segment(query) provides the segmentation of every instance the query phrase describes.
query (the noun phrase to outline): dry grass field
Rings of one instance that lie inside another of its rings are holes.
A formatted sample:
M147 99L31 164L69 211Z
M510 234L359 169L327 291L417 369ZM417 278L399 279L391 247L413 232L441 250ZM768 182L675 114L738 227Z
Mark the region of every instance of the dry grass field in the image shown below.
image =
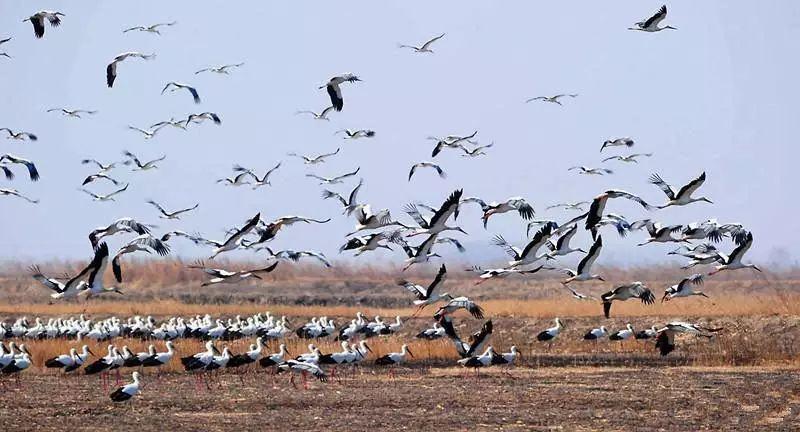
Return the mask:
M289 269L257 284L200 288L201 277L176 262L130 265L131 284L122 284L126 295L48 304L47 292L15 265L7 265L0 275L0 319L7 322L22 315L47 318L85 314L97 320L108 316L191 316L207 313L224 318L269 311L274 315L287 315L294 329L311 317L325 315L344 325L360 310L369 316L402 317L405 325L397 335L368 340L376 356L396 350L407 341L416 357L394 377L368 362L353 375L326 383L313 383L311 390L295 390L284 376L274 377L266 371L224 372L211 381L212 390L196 390L194 381L174 361L160 378L145 370L145 388L132 404L112 405L95 377L67 376L41 368L44 359L67 351L78 342L61 340L26 341L34 358L34 366L20 376L20 388L8 378L0 386L0 430L56 430L68 425L78 430L97 430L113 423L118 430L163 426L180 430L228 430L232 428L390 430L633 430L697 430L791 430L800 419L800 287L794 271L777 274L728 276L710 279L703 288L712 298L690 298L646 306L634 301L614 304L611 319L604 319L599 301L578 301L560 286L557 275L492 281L476 286L473 274L452 269L445 290L477 298L496 326L490 344L503 351L516 344L523 355L517 368L508 372L490 368L476 376L453 366L457 357L450 341L418 341L412 336L430 325L432 309L412 319L408 293L394 284L397 272L379 268L335 269L330 275L315 268ZM603 325L615 331L630 323L638 330L673 320L686 320L726 329L713 339L679 336L677 350L666 357L659 356L651 342L588 342L581 339L587 330ZM636 270L605 270L613 282L581 285L581 291L597 297L619 280L642 279L658 293L682 275L666 269ZM551 347L535 341L535 334L549 326L557 315L566 327ZM483 322L460 314L456 318L457 331L464 336L478 329ZM178 340L178 355L190 355L203 349L200 340ZM118 338L114 343L142 352L151 341ZM308 341L292 336L285 341L292 355L303 352ZM316 342L325 353L341 349L331 338ZM424 284L433 275L418 270L405 276ZM220 342L241 353L252 340ZM47 266L53 274L72 269L70 264ZM106 343L87 342L96 353L104 353ZM271 342L267 350L277 350L277 342ZM70 416L81 413L81 424ZM163 342L152 342L162 351Z

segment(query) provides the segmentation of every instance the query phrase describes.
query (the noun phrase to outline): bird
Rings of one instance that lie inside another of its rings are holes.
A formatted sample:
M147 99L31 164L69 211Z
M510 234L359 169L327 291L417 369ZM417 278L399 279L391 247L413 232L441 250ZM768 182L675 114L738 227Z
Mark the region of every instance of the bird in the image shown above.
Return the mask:
M186 129L188 122L185 120L176 120L173 116L168 120L162 121L152 124L149 131L138 128L135 129L145 134L145 138L150 138L155 135L156 132L162 128L168 126L183 130L187 130Z
M7 37L9 38L1 39L0 40L0 45L4 44L12 40L14 38L12 37Z
M323 190L322 195L323 199L335 198L342 204L343 208L343 213L349 216L359 205L357 202L357 196L360 189L363 185L363 179L361 179L358 184L354 187L346 199L341 195L335 192L328 190Z
M326 84L319 87L319 89L325 88L331 100L331 104L336 111L342 111L344 103L340 86L343 83L347 82L352 83L362 81L359 77L350 73L346 73L344 74L335 76L329 80Z
M530 98L525 101L527 103L534 101L540 100L544 102L554 103L555 104L562 105L562 103L558 100L564 97L576 98L579 94L559 94L552 96L541 96Z
M33 26L36 38L42 38L45 32L45 28L44 24L46 18L52 27L58 27L61 23L61 17L66 16L63 13L56 11L41 10L32 15L24 20L22 22L30 21Z
M82 183L82 186L84 186L99 179L104 179L109 181L118 187L121 183L104 172L98 172L98 173L87 176Z
M161 128L169 122L161 122L158 127L150 130L144 129L130 125L128 125L128 129L136 131L141 133L144 137L144 139L151 139L156 136L156 135Z
M341 133L345 135L342 139L350 139L371 138L375 136L376 132L372 130L362 129L355 130L347 129L342 129L335 131L334 135Z
M655 208L641 198L635 195L625 191L616 189L610 189L599 195L594 198L587 213L577 217L562 226L567 226L581 219L586 218L585 225L585 229L591 231L593 239L597 237L597 225L601 222L608 199L625 198L638 203L647 210L651 210Z
M673 188L662 179L659 174L655 173L650 177L649 181L660 188L665 194L669 200L666 204L656 207L662 209L671 206L683 206L694 202L703 201L709 203L713 203L711 200L705 197L692 198L691 196L696 190L702 186L706 179L706 174L704 171L702 174L682 187L676 192Z
M212 251L212 256L208 259L213 259L221 253L236 249L241 246L243 238L246 235L256 227L260 220L260 212L245 223L243 227L237 230L228 237L228 238Z
M254 363L260 359L262 355L263 346L263 337L257 337L255 345L251 345L251 349L247 352L235 355L231 357L226 366L228 368L234 368Z
M278 353L276 353L262 357L259 361L259 365L262 367L267 367L276 366L284 362L285 357L288 353L285 344L280 344Z
M55 300L73 298L88 287L86 283L82 279L86 272L85 270L74 277L67 279L64 283L54 278L50 278L44 275L43 274L38 266L34 265L29 268L32 277L46 287L52 290L50 297Z
M633 328L629 322L625 329L614 332L609 335L609 340L619 341L623 341L628 339L633 336L634 336L635 332Z
M601 299L603 304L603 310L606 318L610 318L610 312L613 301L625 301L632 298L639 298L644 305L652 305L655 301L655 297L651 290L643 283L639 281L636 281L629 284L619 286L601 295Z
M663 27L659 27L659 24L666 18L667 14L667 9L666 5L662 5L660 9L656 13L646 20L635 23L635 27L630 27L629 30L635 30L647 32L658 32L667 29L675 29L677 28L668 25Z
M107 163L109 164L104 164L94 159L84 159L80 162L83 164L95 164L101 170L98 172L106 173L116 167L117 162Z
M133 171L144 171L159 168L155 163L162 161L166 158L166 154L160 157L143 163L139 160L137 156L126 150L122 152L128 159L123 162L123 164L128 165L134 164L136 167Z
M580 201L582 202L566 203L561 203L552 205L547 207L546 210L557 208L562 208L566 210L584 211L582 206L590 203L586 201Z
M644 340L651 339L657 337L658 333L658 331L655 326L651 326L651 328L649 329L644 329L639 331L634 335L635 339L640 340Z
M632 163L638 163L637 158L642 157L650 157L654 154L650 153L634 153L636 154L631 154L627 156L620 156L618 155L609 157L602 160L602 162L606 162L612 160L616 160L621 162Z
M306 174L306 177L314 178L320 181L319 185L341 184L343 180L347 178L356 176L360 170L360 167L359 167L353 171L338 176L332 177L324 177L313 174Z
M153 34L162 35L158 29L159 27L172 26L178 23L175 21L171 21L173 22L159 23L155 24L146 26L137 26L128 28L122 31L125 33L132 31L136 31L145 32Z
M215 354L220 355L219 351L212 340L208 340L205 344L205 350L197 353L193 355L180 358L181 363L186 371L203 369L211 363Z
M221 125L222 121L220 117L217 113L211 112L204 112L200 113L195 113L188 115L184 122L184 127L188 127L190 124L201 123L207 120L211 120L217 125Z
M446 224L451 215L455 218L458 214L459 210L459 206L463 193L463 189L459 189L452 192L438 210L437 208L429 220L425 219L414 204L408 204L404 207L404 211L409 215L419 224L420 228L415 230L410 236L425 234L435 235L445 231L456 231L467 234L461 227L451 227Z
M132 374L132 383L127 384L118 388L109 395L110 399L114 402L122 402L126 401L130 399L139 393L140 389L141 380L139 372L135 371Z
M565 270L569 277L561 283L565 285L575 281L586 281L594 279L605 281L601 276L591 273L591 268L599 255L602 248L602 236L597 236L597 239L596 239L586 255L580 262L576 271L569 269L565 269Z
M329 121L328 115L333 109L334 111L334 106L329 106L322 110L321 112L317 113L313 111L308 110L304 110L296 111L294 115L304 114L308 114L312 115L315 120L322 120Z
M403 363L406 361L406 357L409 356L414 357L413 353L409 349L407 344L402 344L400 352L392 352L380 357L375 360L375 365L398 365Z
M205 72L210 72L219 74L230 75L230 69L237 68L243 66L244 64L242 61L241 63L221 65L220 66L210 67L199 70L194 73L199 74Z
M438 322L434 322L432 327L426 329L418 333L414 338L429 340L434 340L439 339L445 336L445 329Z
M464 358L457 360L457 363L464 367L470 367L475 368L477 374L477 369L482 367L491 366L493 358L497 355L494 351L493 347L489 346L483 354L479 355L474 355L470 357Z
M172 211L171 212L166 210L160 205L156 202L152 200L148 200L147 203L155 207L161 213L160 218L164 219L173 220L179 220L181 215L196 209L199 207L199 203L195 204L194 206L178 210Z
M429 305L434 304L440 300L450 300L454 298L447 293L440 294L436 292L443 284L447 277L447 270L445 264L442 264L435 277L431 283L426 287L414 283L404 279L398 280L397 284L402 286L416 296L417 299L413 302L417 307L417 311L420 311Z
M289 371L295 373L301 373L304 377L309 374L321 382L327 382L328 378L326 374L317 364L294 360L289 360L277 365L277 371ZM292 384L295 385L293 380L294 376L292 375Z
M538 254L539 249L546 245L554 227L552 224L547 224L538 231L523 249L516 248L507 243L501 235L497 235L493 239L494 244L503 248L512 259L509 263L509 268L514 268L526 265L532 264L544 258L552 258L546 253L542 254Z
M418 168L431 168L435 169L438 174L440 178L446 178L447 176L443 169L438 165L433 162L424 161L415 164L411 167L408 178L410 182L412 177Z
M722 328L712 328L699 324L695 324L684 322L670 322L657 331L656 343L655 346L659 351L662 356L666 356L675 349L675 343L674 338L677 333L687 333L708 338L712 338L714 334L725 329Z
M94 355L87 345L83 345L81 354L80 356L75 348L71 348L69 354L62 354L45 360L44 364L46 368L54 368L63 369L64 372L71 372L79 367L88 359L88 355Z
M142 361L142 367L160 367L165 365L169 363L173 357L175 353L174 345L172 341L166 341L165 345L168 351L160 352L156 352L154 355L150 356Z
M3 56L10 59L13 58L6 52L0 52L0 56Z
M693 286L703 285L704 279L703 274L694 274L683 279L677 284L671 286L665 289L664 295L661 299L662 303L678 297L687 297L697 295L709 298L703 291L695 290L694 291Z
M72 109L62 108L53 108L46 111L47 112L61 112L64 116L68 117L81 118L80 114L85 114L94 115L99 111L95 110Z
M150 227L131 218L121 218L116 220L108 226L102 226L95 229L89 234L89 239L93 248L97 248L100 240L104 237L121 233L127 233L134 232L139 235L148 234L150 233Z
M155 53L151 54L145 54L138 52L125 52L117 55L107 66L106 70L107 82L107 87L112 88L117 76L117 64L129 58L140 58L144 60L150 60L156 57Z
M274 258L289 260L296 262L303 258L309 257L315 259L320 262L326 267L330 268L332 265L328 259L321 252L311 251L304 251L284 250L278 251L273 253L271 249L266 248Z
M461 309L463 309L470 313L475 318L480 319L484 319L484 311L477 303L467 297L456 297L454 298L451 296L447 303L441 306L434 315L434 319L439 320L443 317L451 314Z
M126 184L125 186L117 190L105 195L96 194L86 189L80 189L80 190L93 197L93 201L103 202L112 201L116 201L115 196L127 190L130 184Z
M661 243L680 242L684 240L672 237L673 233L679 232L684 228L680 225L671 225L665 226L658 222L654 222L649 219L644 219L630 224L629 231L635 231L645 227L651 237L644 242L637 245L642 246L650 243L657 242Z
M182 89L189 91L193 98L194 104L199 104L201 101L199 94L195 88L187 84L172 81L167 83L164 87L161 92L162 96L168 89L172 92Z
M623 137L621 138L617 138L605 140L601 147L600 152L602 152L605 148L610 147L617 147L621 146L628 147L632 147L635 143L633 139L629 137Z
M581 293L577 291L568 285L563 284L563 287L570 291L572 297L578 300L592 300L595 298L594 297Z
M14 132L14 131L8 128L0 128L0 131L4 131L8 133L7 139L19 140L20 141L28 140L33 141L37 141L38 139L37 135L27 132L22 131L18 132Z
M155 252L160 256L167 256L170 252L170 247L166 242L149 234L144 234L136 237L120 248L120 249L112 260L112 269L117 282L122 282L122 277L120 263L120 258L125 255L137 252L143 252L150 253Z
M743 242L739 245L727 256L720 254L724 261L722 265L717 266L709 275L712 275L725 270L735 270L745 268L751 268L759 272L763 271L757 266L753 264L745 264L741 261L745 253L749 250L752 245L753 240L753 236L751 232L748 232Z
M530 220L535 214L533 207L524 197L512 197L502 202L492 202L488 204L480 198L474 197L462 198L462 204L467 203L478 203L484 213L482 217L484 228L486 228L490 217L497 214L501 214L516 210L524 220Z
M463 143L475 143L470 140L477 135L478 131L476 129L472 134L465 136L450 135L443 138L433 137L428 137L428 139L437 141L437 142L431 154L431 157L435 157L445 148L460 148L463 150Z
M487 320L481 327L480 330L470 335L469 339L469 343L465 342L458 336L452 323L451 317L446 315L437 320L437 321L445 331L445 335L453 342L457 352L461 358L466 358L474 355L482 350L484 345L487 344L490 337L493 331L493 324L491 320Z
M357 206L354 211L356 220L355 230L347 234L346 237L353 235L362 230L368 230L381 228L392 225L403 225L396 221L392 221L390 211L387 209L383 209L374 214L372 211L372 207L368 204Z
M594 168L583 166L573 166L568 169L568 171L577 170L579 174L588 175L602 175L613 174L613 170L608 169L604 168Z
M539 341L552 343L552 342L560 333L563 328L560 318L556 317L554 321L555 322L555 326L546 329L537 334L536 339Z
M216 180L216 183L222 183L228 186L234 186L236 187L245 185L249 185L253 184L249 182L250 179L255 177L251 170L235 165L233 170L240 173L230 177L224 178Z
M412 247L403 242L402 247L407 256L402 271L405 271L413 265L419 263L424 263L429 261L433 257L441 257L436 253L432 252L432 248L434 245L438 234L432 234L417 247Z
M83 273L89 272L87 284L87 289L82 292L86 293L87 299L93 296L113 292L121 295L124 292L119 288L115 286L106 287L103 283L103 277L108 264L109 252L108 247L106 243L102 243L96 248L94 257L87 267L82 272L79 276ZM121 269L115 269L114 272L117 277L118 281L121 280Z
M200 285L203 287L218 284L237 283L251 278L262 279L259 275L259 273L268 273L273 271L277 267L278 263L277 261L272 264L264 268L249 270L235 271L231 271L220 269L208 268L204 266L202 262L194 265L190 265L189 268L201 269L207 274L214 276L210 279Z
M503 278L513 274L533 274L545 267L541 266L528 270L516 268L506 268L484 269L478 266L475 266L466 270L469 271L480 273L479 280L476 285L480 284L492 278Z
M465 145L460 148L466 153L460 156L464 157L476 157L487 154L483 151L494 146L494 142L487 145L477 146L469 150Z
M337 150L331 153L322 154L315 156L311 156L299 155L293 152L286 155L290 156L299 157L303 159L305 164L310 165L318 164L323 163L327 160L326 159L339 153L340 149L341 148L337 148Z
M560 236L555 242L550 239L547 240L546 245L550 251L547 255L550 257L565 256L574 252L579 252L586 253L586 251L581 248L572 248L569 244L572 238L577 233L577 225L573 225L573 227Z
M431 39L427 41L419 47L415 46L402 44L398 44L398 48L408 48L413 50L417 53L433 53L433 50L430 49L430 46L435 42L439 40L445 36L445 33L444 33Z
M361 237L355 237L351 238L343 245L339 249L340 253L346 250L356 250L354 256L358 256L367 251L372 251L381 248L393 250L389 245L380 243L381 241L386 240L393 243L399 243L401 240L399 229L394 231L387 231L371 234Z
M608 332L605 326L600 326L599 328L595 328L589 331L584 335L583 340L594 340L596 341L608 335Z
M251 174L254 181L252 189L254 190L260 187L265 186L271 186L271 183L269 179L274 172L281 167L282 163L280 161L277 165L270 169L260 178L251 170L243 169L238 166L239 170L242 170ZM234 171L237 171L237 167L234 167Z
M0 196L13 196L24 199L30 203L34 204L38 204L40 200L30 198L24 195L15 189L5 188L0 188Z

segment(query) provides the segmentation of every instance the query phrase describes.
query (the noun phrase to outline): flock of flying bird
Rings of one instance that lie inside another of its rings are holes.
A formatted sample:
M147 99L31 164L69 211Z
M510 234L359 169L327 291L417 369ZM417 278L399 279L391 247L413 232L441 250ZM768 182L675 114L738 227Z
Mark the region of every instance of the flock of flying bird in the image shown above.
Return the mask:
M492 241L512 258L506 265L488 269L473 267L478 284L515 274L522 277L545 270L565 272L564 289L580 301L593 298L576 290L576 283L605 279L593 269L603 247L602 229L611 226L620 237L644 229L649 236L640 246L650 243L674 243L680 247L669 253L687 258L686 269L716 263L711 273L749 268L761 271L757 266L742 261L754 237L742 224L718 222L714 219L683 225L666 225L652 219L633 220L605 210L612 200L627 199L650 211L712 200L694 196L707 179L705 172L676 189L655 172L648 180L667 196L663 205L652 205L636 194L611 188L584 202L555 204L547 208L580 213L565 222L535 219L533 203L518 195L498 202L464 195L462 188L451 192L438 207L414 201L401 209L412 220L408 223L392 217L390 210L359 201L359 191L366 184L362 178L345 196L326 187L346 183L358 175L361 167L333 176L306 174L323 185L322 198L340 204L343 216L355 218L355 229L347 234L339 252L352 251L355 256L395 246L405 251L404 270L442 256L435 251L449 244L463 252L462 241L443 233L468 234L458 225L447 225L472 205L480 208L483 228L499 215L516 213L527 224L528 242L517 247L498 235ZM370 350L365 341L369 336L393 334L402 324L399 316L394 323L367 320L360 314L347 325L339 328L325 317L313 320L293 332L300 338L317 338L333 335L342 342L342 352L323 354L312 343L307 353L290 360L283 344L277 354L261 355L265 342L290 335L285 316L281 321L267 314L232 320L212 320L210 316L186 319L175 316L158 325L152 318L110 319L95 322L83 318L39 320L31 327L24 318L9 326L0 323L0 338L83 337L102 341L124 336L166 340L165 351L150 350L139 354L109 344L107 355L89 364L88 346L45 361L46 366L72 371L85 364L87 375L129 366L158 367L170 362L175 352L174 340L191 337L209 339L205 351L180 359L186 370L206 371L255 363L327 379L323 366L363 362ZM179 238L210 250L208 261L233 250L249 250L267 259L262 267L237 271L214 267L202 260L189 266L208 275L203 285L232 284L260 278L276 269L280 261L314 260L329 268L333 265L323 253L311 250L274 250L268 246L283 228L303 224L324 224L331 220L291 215L270 219L257 213L229 231L223 240L214 240L178 229L154 235L155 226L125 217L90 231L89 238L94 257L79 273L60 278L45 275L37 265L31 268L33 278L52 291L52 301L124 292L117 286L107 286L103 279L110 260L115 283L123 284L123 256L137 253L169 255L172 241ZM447 277L446 264L442 264L434 280L425 286L404 279L397 282L414 296L415 316L428 306L435 308L433 326L420 332L416 337L429 340L445 337L452 341L464 367L476 368L498 364L513 364L518 354L516 346L501 354L487 344L494 327L490 319L466 343L456 332L452 315L462 309L476 319L484 319L484 310L473 299L440 291ZM584 339L654 338L662 356L674 350L676 333L687 333L710 337L720 330L693 323L675 322L635 333L632 327L611 333L603 326L589 331ZM122 162L81 161L98 169L83 180L82 187L104 180L117 188L106 195L83 189L95 201L113 201L130 187L113 176L120 164L138 171L156 170L166 154L148 161L126 150ZM326 91L330 105L320 111L299 110L296 114L327 121L344 109L344 90L363 81L357 75L347 73L334 76L318 88ZM469 134L433 137L432 159L447 149L469 158L485 156L495 143L479 144L477 130ZM653 304L656 296L643 282L635 281L616 287L600 297L604 315L609 318L612 302L638 298L644 304ZM147 128L128 126L148 140L167 127L184 130L207 121L221 125L221 117L215 112L203 112L156 123ZM235 164L232 175L217 182L232 187L249 186L254 189L270 185L270 177L282 166L280 162L265 172ZM9 349L0 343L0 371L7 374L22 371L31 365L30 352L11 343ZM707 277L698 272L665 289L662 301L707 294L697 289ZM32 182L41 178L34 162L11 154L0 156L0 168L8 180L15 179L14 166L24 165ZM107 87L125 83L117 80L120 64L132 59L153 60L156 54L126 52L115 56L106 69ZM62 12L39 11L28 18L38 39L44 36L46 22L55 29L66 19ZM227 347L219 351L212 340L256 336L249 352L233 355ZM148 200L161 219L176 221L198 209L199 203L176 209ZM631 31L658 32L675 27L659 25L667 16L666 5L649 18L635 24ZM127 400L139 391L141 374L133 372L133 381L110 394L113 401ZM170 80L160 93L187 92L195 104L202 103L197 87ZM317 155L288 154L309 166L323 165L341 152L337 150ZM375 359L376 365L397 365L413 355L404 343L399 351ZM630 149L636 142L629 137L605 139L599 152ZM447 175L439 163L423 160L410 167L408 182L422 170L434 170L441 178ZM444 32L419 46L398 45L419 54L433 54L432 46L445 38ZM608 155L602 162L634 163L654 153ZM95 110L55 108L46 111L77 119L96 114ZM178 23L170 22L124 29L157 35ZM544 102L562 106L562 100L578 98L578 94L531 97L524 102ZM584 254L576 269L558 268L552 262L571 254ZM346 139L368 139L377 136L373 129L336 131ZM194 72L229 75L244 62L204 68ZM0 128L10 140L37 141L35 133ZM614 171L604 167L575 166L568 169L587 175L609 175ZM536 335L538 340L551 343L563 327L558 317L554 326ZM583 227L592 240L586 250L570 244ZM112 255L107 240L119 234L131 237ZM38 202L14 189L2 188L0 194ZM736 245L728 255L714 245L730 238Z

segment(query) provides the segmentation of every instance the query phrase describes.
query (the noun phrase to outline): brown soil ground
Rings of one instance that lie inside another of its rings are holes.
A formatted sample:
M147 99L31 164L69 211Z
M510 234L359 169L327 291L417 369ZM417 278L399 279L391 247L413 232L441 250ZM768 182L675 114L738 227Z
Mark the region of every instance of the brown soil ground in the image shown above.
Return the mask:
M800 369L759 368L570 368L516 369L507 374L497 369L466 377L460 369L398 369L395 380L382 371L366 369L339 381L312 384L308 390L293 388L282 374L276 378L261 372L240 378L226 373L211 381L211 390L197 388L193 377L181 374L166 375L160 380L147 375L143 392L130 403L113 404L94 378L51 375L24 375L19 389L8 379L0 394L0 430L174 430L230 431L237 430L453 430L796 430L800 427Z

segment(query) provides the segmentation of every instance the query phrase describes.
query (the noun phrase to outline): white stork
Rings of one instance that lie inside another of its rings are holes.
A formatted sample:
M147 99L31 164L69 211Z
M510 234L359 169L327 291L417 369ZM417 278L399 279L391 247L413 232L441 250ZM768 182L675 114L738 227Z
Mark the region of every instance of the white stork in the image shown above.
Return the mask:
M198 105L201 101L200 96L195 88L187 84L172 81L167 83L164 87L161 92L162 96L168 89L172 92L183 89L188 91L192 95L194 103Z
M36 38L43 38L45 31L45 19L49 22L52 27L58 27L61 23L61 17L66 16L63 13L56 11L41 10L22 21L23 22L30 21L33 26Z
M415 46L402 44L398 44L398 48L407 48L412 50L417 53L432 53L434 52L430 47L433 43L439 40L445 36L445 33L444 33L431 39L427 41L419 47Z
M565 270L569 277L561 283L565 285L575 281L586 281L595 279L597 280L604 281L604 279L599 275L591 273L591 268L599 255L602 248L602 236L598 236L587 254L580 262L576 271L569 269L565 269Z
M753 241L753 237L752 233L748 232L745 237L744 241L738 246L734 250L728 257L720 254L724 261L722 265L716 267L709 275L712 275L721 271L728 270L735 270L745 268L751 268L759 272L762 272L760 268L753 264L743 264L741 260L746 252L748 251L751 246Z
M204 72L208 72L225 75L230 75L230 69L237 68L243 66L244 64L242 61L241 63L221 65L221 66L210 67L199 70L194 73L199 74Z
M639 298L643 304L650 305L654 303L655 297L651 290L643 283L639 281L635 281L635 282L617 287L601 295L601 299L603 303L603 309L605 317L609 319L611 306L613 301L625 301L632 298Z
M670 322L664 327L658 330L658 334L655 346L659 350L661 355L665 356L675 349L675 345L674 338L677 333L687 333L708 338L712 338L714 334L723 330L723 328L713 328L702 325L683 322Z
M335 108L333 106L329 106L324 109L319 113L309 110L305 110L295 111L295 115L305 114L309 114L316 120L323 120L327 121L331 120L327 118L328 114Z
M566 97L574 98L578 96L578 94L558 94L551 96L541 96L530 98L525 101L527 103L534 101L540 101L557 104L561 106L562 104L559 99Z
M698 286L703 284L704 279L702 274L695 274L681 280L678 284L673 285L665 289L661 302L668 301L674 298L683 297L687 297L697 295L708 298L709 296L702 291L696 290L692 286Z
M335 76L329 80L326 84L319 87L319 89L325 88L331 100L331 104L336 111L342 111L344 102L340 86L343 83L347 82L352 83L362 81L359 77L350 73Z
M650 178L650 183L657 185L665 194L670 199L667 203L657 207L661 209L671 206L683 206L694 202L703 201L709 203L713 203L711 200L705 197L692 198L691 195L706 181L706 174L704 171L701 175L682 187L677 192L655 172Z
M675 29L677 28L668 25L663 27L659 27L659 24L666 18L667 14L667 9L666 5L662 5L660 9L656 13L646 20L635 23L635 27L627 28L630 30L636 30L646 32L658 32L667 29Z
M158 35L162 35L158 29L160 27L166 27L175 25L178 21L171 21L173 22L159 23L155 24L146 26L136 26L123 30L123 34L132 31L137 31L149 33Z
M440 294L436 292L443 284L447 277L447 271L446 267L443 263L433 281L426 287L408 281L404 279L399 280L397 284L404 287L418 298L413 302L419 312L427 306L435 303L442 299L449 300L453 298L447 293Z
M330 153L322 154L315 156L311 156L299 155L293 152L291 153L287 153L288 156L298 157L303 159L305 164L309 165L313 165L321 163L325 163L326 159L339 153L340 149L341 148L337 148L337 150Z
M107 80L107 87L112 88L117 76L117 64L129 58L140 58L144 60L150 60L155 58L155 53L151 54L144 54L137 52L126 52L118 55L109 63L106 70Z
M620 138L617 138L605 140L601 147L600 152L601 152L607 147L622 147L620 146L628 147L632 147L635 143L633 139L629 137L624 137Z
M324 177L313 174L306 174L306 176L318 180L320 185L341 184L344 179L357 175L360 170L360 167L357 167L357 169L353 171L337 176L333 177Z

